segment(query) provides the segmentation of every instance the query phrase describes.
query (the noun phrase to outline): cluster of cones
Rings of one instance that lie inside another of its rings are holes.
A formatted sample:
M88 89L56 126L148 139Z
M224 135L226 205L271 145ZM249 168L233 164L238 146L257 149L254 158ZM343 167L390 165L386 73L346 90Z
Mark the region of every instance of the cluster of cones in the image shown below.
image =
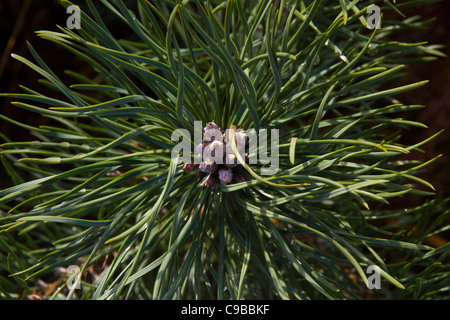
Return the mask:
M202 182L208 187L213 187L219 180L221 184L228 184L233 181L238 182L246 181L245 177L235 170L239 165L235 154L232 149L231 143L227 143L228 141L227 133L223 132L214 122L209 122L203 129L203 141L195 148L194 155L201 158L200 163L186 163L182 170L189 172L197 169L199 177L206 174ZM245 145L247 137L244 131L236 131L234 137L236 145L239 151L245 149Z

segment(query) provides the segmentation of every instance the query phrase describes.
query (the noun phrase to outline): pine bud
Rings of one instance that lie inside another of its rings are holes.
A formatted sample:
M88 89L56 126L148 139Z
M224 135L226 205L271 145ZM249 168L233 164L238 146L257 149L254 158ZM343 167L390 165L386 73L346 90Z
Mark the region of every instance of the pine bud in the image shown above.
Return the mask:
M197 164L191 163L187 163L183 166L182 170L186 171L187 172L193 171L194 170L198 168L200 166Z
M220 169L219 172L219 181L220 179L221 183L226 184L230 183L232 180L233 175L231 169Z
M215 179L211 174L207 176L206 180L205 185L209 188L213 187L215 184Z

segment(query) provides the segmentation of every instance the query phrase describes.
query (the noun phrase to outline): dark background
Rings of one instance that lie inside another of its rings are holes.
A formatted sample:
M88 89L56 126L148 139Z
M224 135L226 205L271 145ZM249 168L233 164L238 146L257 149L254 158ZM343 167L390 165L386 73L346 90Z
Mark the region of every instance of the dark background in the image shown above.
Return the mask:
M37 82L40 77L37 73L10 57L11 52L33 60L25 41L29 41L44 60L65 83L74 83L73 79L64 74L64 69L72 69L87 75L91 72L83 61L52 43L41 39L35 34L35 30L57 30L56 25L65 26L68 15L57 0L0 0L0 92L21 92L20 85L45 93L47 89ZM428 181L444 196L450 196L450 172L448 162L449 158L450 132L450 65L445 57L428 63L419 63L408 66L407 75L400 80L404 84L422 80L431 80L426 86L399 96L404 104L424 104L427 108L406 114L405 118L418 121L427 125L429 129L415 129L405 133L404 144L413 144L423 140L442 129L446 129L440 136L422 147L425 153L415 153L415 157L426 160L442 154L440 159L426 168L422 176ZM398 34L399 40L409 42L428 40L430 44L442 44L447 46L441 50L450 55L450 0L445 0L436 3L403 10L408 16L420 14L425 18L436 18L429 26L428 30L409 31ZM13 106L8 99L0 98L0 112L5 115L31 125L39 125L45 120L40 118L38 124L36 115ZM0 131L15 141L29 140L28 132L2 121ZM6 177L4 172L0 172L0 187L4 187ZM415 206L414 200L409 200L408 206ZM55 96L54 91L50 95Z

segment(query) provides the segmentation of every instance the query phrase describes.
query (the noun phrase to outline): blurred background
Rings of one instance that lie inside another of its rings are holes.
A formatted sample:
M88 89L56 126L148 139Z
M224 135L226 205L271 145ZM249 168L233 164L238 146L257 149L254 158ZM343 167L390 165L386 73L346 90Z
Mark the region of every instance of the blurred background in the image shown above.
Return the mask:
M33 60L25 42L30 42L39 54L58 76L66 83L74 83L73 79L63 73L65 69L73 69L88 76L91 71L83 61L52 43L39 39L34 32L38 30L57 30L56 25L65 26L68 15L60 4L55 0L0 0L0 92L16 93L21 91L19 85L23 85L34 90L46 93L48 89L38 83L39 75L24 65L11 58L10 54L15 53ZM431 183L444 196L450 196L450 168L449 164L450 130L450 64L448 59L440 58L432 62L412 64L407 69L407 75L399 80L404 84L422 80L430 80L429 84L414 91L398 96L406 104L425 104L426 108L403 115L406 118L427 124L428 129L421 130L415 129L404 135L404 144L414 144L441 130L446 129L440 136L422 147L425 153L415 153L415 156L427 160L442 154L440 159L426 168L422 176ZM403 32L398 34L399 40L407 42L416 42L427 40L431 44L442 44L446 46L442 51L450 56L450 0L445 0L403 11L408 16L420 14L426 19L435 18L429 25L429 29ZM11 118L20 120L31 125L41 125L46 118L37 120L36 115L12 106L9 99L0 98L0 112ZM16 141L29 140L27 131L2 121L0 127L2 133ZM418 204L424 199L402 199L396 201L408 201L408 207ZM4 172L0 172L0 188L5 187L6 178ZM398 205L405 206L405 202ZM125 1L127 5L131 1Z

